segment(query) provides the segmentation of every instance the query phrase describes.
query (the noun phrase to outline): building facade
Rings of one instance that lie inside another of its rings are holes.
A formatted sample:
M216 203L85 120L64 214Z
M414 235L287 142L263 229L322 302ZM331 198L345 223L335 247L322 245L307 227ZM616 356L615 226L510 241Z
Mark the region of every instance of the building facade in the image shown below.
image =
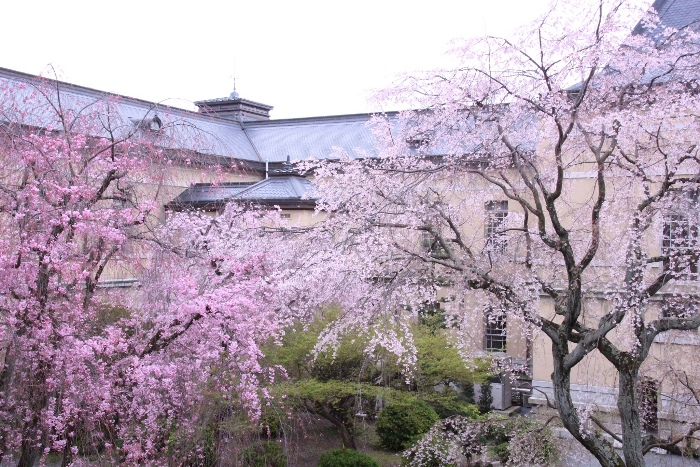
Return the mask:
M306 225L313 222L314 198L309 196L313 181L296 171L294 163L308 159L334 159L341 153L359 158L371 158L378 155L376 138L368 125L372 115L364 114L278 120L270 119L271 106L243 99L235 91L230 96L196 102L200 112L191 112L123 96L112 96L125 124L154 135L166 150L176 143L187 152L174 154L166 182L158 194L162 219L171 211L194 209L215 213L232 201L275 207L291 222ZM668 378L668 371L693 367L700 357L700 337L697 330L668 333L658 337L651 350L651 364L646 373L642 399L651 413L644 419L650 430L673 430L672 421L692 421L699 412L678 409L693 403L691 390L678 386L681 377ZM541 338L525 339L517 331L518 323L510 322L506 316L480 317L481 351L501 357L509 357L525 368L519 386L531 404L545 404L553 397L551 348ZM618 383L614 369L598 353L593 353L574 371L571 382L573 399L581 407L592 407L603 412L615 410ZM482 218L466 230L482 239L486 251L493 255L506 254L510 249L504 227L508 214L517 210L514 203L496 195L483 203ZM662 227L663 242L650 248L668 256L689 246L699 234L689 218L698 216L696 195L685 208L670 214ZM700 4L695 0L680 2L658 0L655 4L662 20L670 26L681 28L700 20ZM67 83L53 83L69 103L103 99L109 95L103 92ZM591 323L608 312L610 304L602 290L598 297L593 292L584 305ZM649 312L660 316L682 312L672 300L678 290L670 289L655 301ZM592 173L582 170L566 182L578 186L584 198L594 191ZM0 68L0 79L29 86L37 82L37 77ZM687 276L679 286L684 292L697 290L698 258L687 267ZM555 316L554 301L543 296L540 312L543 316ZM428 236L424 241L427 249L435 249ZM129 279L114 273L113 281ZM389 121L397 115L389 114Z

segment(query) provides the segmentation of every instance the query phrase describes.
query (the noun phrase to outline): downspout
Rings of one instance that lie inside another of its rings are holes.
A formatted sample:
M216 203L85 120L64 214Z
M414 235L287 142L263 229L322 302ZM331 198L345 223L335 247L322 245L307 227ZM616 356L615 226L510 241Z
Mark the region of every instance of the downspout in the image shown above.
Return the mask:
M269 165L269 161L267 158L265 161L265 179L268 179Z

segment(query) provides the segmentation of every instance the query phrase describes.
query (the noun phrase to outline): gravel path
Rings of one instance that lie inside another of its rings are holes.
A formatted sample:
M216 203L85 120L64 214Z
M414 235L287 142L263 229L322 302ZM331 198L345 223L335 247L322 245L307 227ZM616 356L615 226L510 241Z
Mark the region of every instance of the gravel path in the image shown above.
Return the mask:
M650 453L645 456L646 467L700 467L700 460L691 459L673 455ZM570 449L572 451L566 455L561 465L567 467L597 467L601 464L587 451L577 443L572 441Z

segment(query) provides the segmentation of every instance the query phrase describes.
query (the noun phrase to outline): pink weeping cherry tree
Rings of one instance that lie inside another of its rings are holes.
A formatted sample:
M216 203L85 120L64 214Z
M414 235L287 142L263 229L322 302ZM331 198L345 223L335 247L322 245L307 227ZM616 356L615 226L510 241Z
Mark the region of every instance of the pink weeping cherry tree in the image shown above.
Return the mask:
M74 95L64 95L53 81L21 82L8 80L2 83L0 125L0 307L2 354L2 370L0 374L0 415L2 427L0 446L2 454L19 453L19 465L32 465L44 451L65 449L70 452L72 438L79 423L95 423L107 417L112 407L106 370L90 340L99 309L96 303L97 289L110 263L115 268L129 266L121 252L131 237L143 232L156 206L152 200L142 199L135 190L138 183L160 183L159 174L152 168L161 158L160 152L131 125L125 126L113 110L113 103L103 100L76 99Z
M673 29L648 6L606 0L598 2L558 2L551 12L509 39L490 37L469 40L455 50L461 66L406 78L380 96L384 102L397 102L419 110L375 119L373 128L380 147L378 157L339 153L333 161L310 161L318 188L318 209L329 214L323 225L310 233L318 251L304 270L306 280L336 296L346 313L324 337L326 343L351 326L373 335L374 343L395 350L410 369L414 353L407 324L421 307L442 299L447 321L466 358L481 355L484 323L507 319L529 342L541 342L546 365L552 368L549 400L567 431L605 466L644 466L643 455L655 446L675 451L698 432L698 374L686 365L664 374L683 381L674 397L683 407L678 413L684 432L656 432L644 429L638 388L642 376L663 359L654 343L673 333L696 332L699 325L697 268L700 257L698 218L700 107L700 40L697 23ZM618 390L614 409L621 423L618 431L605 425L588 405L572 398L572 379L583 365L600 364L600 373L610 372ZM682 350L698 357L697 345ZM622 454L614 449L613 439L622 443Z
M116 362L112 369L113 381L119 381L116 397L120 411L120 438L124 441L126 459L131 463L146 462L167 465L171 461L163 454L166 447L197 465L215 460L217 453L204 453L202 430L211 429L210 440L217 444L226 440L218 427L238 414L254 421L259 419L261 407L271 401L267 386L286 376L283 368L265 366L262 346L279 341L286 327L292 323L294 314L287 312L282 277L278 273L281 249L269 244L271 234L282 229L284 222L276 212L230 204L217 218L196 212L174 213L165 225L157 230L161 247L153 257L154 266L142 275L142 288L130 292L132 301L140 312L110 328L104 338L105 348L112 349L110 358Z
M118 99L90 99L76 95L56 81L0 82L0 458L15 458L20 466L30 466L52 451L61 454L63 466L79 460L78 454L96 453L130 463L168 463L164 454L171 436L195 439L189 446L195 460L202 450L194 435L202 416L195 409L207 394L218 391L242 411L255 415L265 394L260 385L275 373L264 370L258 345L280 333L281 314L276 314L275 281L264 249L236 256L221 248L213 226L195 217L173 217L171 231L161 226L159 211L165 200L159 198L168 168L192 155L178 150L179 136L186 135L191 150L195 131L186 124L184 133L174 124L151 127L151 113L136 123L122 116ZM101 287L125 278L139 279L130 289Z

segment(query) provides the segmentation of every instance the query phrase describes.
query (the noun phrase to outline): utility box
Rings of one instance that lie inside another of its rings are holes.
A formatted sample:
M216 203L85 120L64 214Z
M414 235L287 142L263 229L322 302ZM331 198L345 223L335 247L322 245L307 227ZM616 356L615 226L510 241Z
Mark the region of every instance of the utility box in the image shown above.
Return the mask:
M499 377L500 383L492 383L493 408L497 410L505 410L512 406L511 398L512 396L512 392L510 379L507 374L502 373Z
M492 408L496 410L505 410L512 406L511 398L512 396L512 391L510 379L507 374L503 373L492 380L497 382L491 382L492 404ZM484 385L477 384L475 387L475 400L478 401L481 396L481 391Z

